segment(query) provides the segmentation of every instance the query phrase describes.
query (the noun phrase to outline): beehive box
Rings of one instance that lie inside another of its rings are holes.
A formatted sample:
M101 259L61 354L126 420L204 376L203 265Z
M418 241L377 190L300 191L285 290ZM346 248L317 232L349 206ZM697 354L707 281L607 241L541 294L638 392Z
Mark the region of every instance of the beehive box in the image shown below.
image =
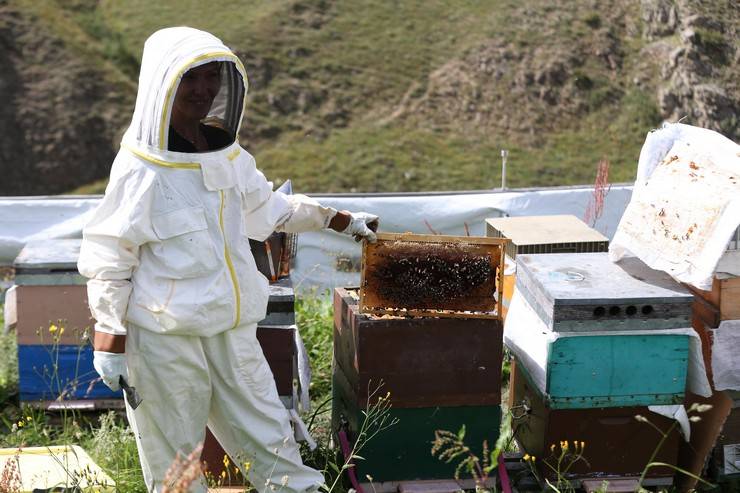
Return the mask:
M658 447L663 437L650 424L635 420L636 415L644 416L655 426L664 432L671 432L652 461L676 465L680 438L677 426L672 429L673 420L649 411L648 407L640 406L588 409L554 409L547 404L543 397L521 369L521 363L516 360L512 366L510 386L510 407L515 418L512 423L515 438L523 451L538 458L538 465L542 474L552 478L554 472L542 464L543 459L556 467L561 441L568 441L570 451L574 450L573 441L584 442L583 455L587 462L577 460L568 471L567 477L598 477L605 480L609 477L639 476L651 460L651 455ZM655 467L648 470L647 477L672 477L674 473L672 469L665 467Z
M517 257L517 271L516 288L529 302L549 329L560 332L585 331L670 329L690 326L693 295L665 273L652 270L636 259L626 259L618 265L611 262L606 253L573 254L521 255Z
M581 332L557 333L550 330L526 301L516 294L507 321L506 346L523 362L522 370L527 372L539 390L548 406L553 409L575 409L645 405L677 404L683 402L687 378L691 329L671 330L653 330L637 333Z
M498 295L503 279L503 250L506 240L478 237L436 236L408 234L379 233L377 243L363 243L360 305L363 313L469 318L500 318Z
M365 408L375 402L367 396L380 386L376 397L390 391L391 406L390 415L400 420L398 424L373 439L360 454L366 459L357 463L358 477L370 474L377 481L396 481L416 479L451 478L455 469L430 455L430 445L436 429L445 429L456 432L465 424L467 432L466 442L479 447L485 438L492 445L497 438L500 420L502 345L502 325L499 319L474 319L378 316L360 313L357 290L336 288L334 298L334 314L333 427L335 431L346 423L350 440L356 439Z
M548 215L541 216L503 217L486 219L486 236L496 238L504 238L510 240L506 247L506 255L513 260L520 254L571 253L604 252L608 251L609 239L573 215Z
M94 321L91 317L87 301L86 280L78 273L76 263L79 255L80 239L29 242L13 262L16 272L15 304L16 322L15 326L18 348L19 390L21 402L38 404L47 407L59 406L62 400L66 406L84 409L122 407L122 392L112 392L99 379L92 365L93 351L91 343Z
M696 296L709 304L715 311L720 321L725 320L735 320L740 319L740 277L733 277L723 279L715 278L710 291L700 290L687 285L687 286Z
M16 284L14 299L17 320L15 326L18 348L20 401L48 407L59 407L58 397L63 396L67 406L85 409L124 407L121 392L112 392L100 381L92 365L93 349L91 344L94 322L89 311L85 278L79 274L76 266L81 240L71 239L28 243L15 260ZM270 285L267 317L258 324L257 337L274 374L279 394L287 407L294 407L292 385L297 369L297 350L295 346L295 328L294 293L289 276ZM59 328L49 332L51 323Z
M502 316L505 317L514 291L516 272L516 255L522 254L566 253L607 252L609 243L608 239L573 215L553 215L549 216L532 216L491 218L486 220L486 237L509 239L505 249L505 263L501 306Z
M734 480L740 480L740 392L733 392L733 408L723 425L721 433L715 445L712 458L716 470L715 475L716 479L721 481Z

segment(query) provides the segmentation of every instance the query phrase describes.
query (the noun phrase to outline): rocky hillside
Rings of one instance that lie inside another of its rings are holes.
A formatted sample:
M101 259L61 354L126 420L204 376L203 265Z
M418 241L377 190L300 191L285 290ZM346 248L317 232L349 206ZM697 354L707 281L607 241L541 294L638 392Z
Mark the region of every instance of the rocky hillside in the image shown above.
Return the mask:
M592 182L598 160L610 160L612 181L631 181L645 133L665 119L709 127L739 142L740 8L734 0L622 0L617 2L550 0L496 0L486 1L282 0L251 2L249 8L236 1L221 2L218 9L196 2L185 10L179 2L68 0L0 0L0 81L5 103L0 109L0 195L13 195L101 191L121 134L132 112L139 56L146 36L159 27L186 24L215 32L239 53L250 75L250 93L240 141L256 155L259 164L276 183L290 176L298 189L310 191L400 191L486 188L498 185L500 148L510 149L509 187Z

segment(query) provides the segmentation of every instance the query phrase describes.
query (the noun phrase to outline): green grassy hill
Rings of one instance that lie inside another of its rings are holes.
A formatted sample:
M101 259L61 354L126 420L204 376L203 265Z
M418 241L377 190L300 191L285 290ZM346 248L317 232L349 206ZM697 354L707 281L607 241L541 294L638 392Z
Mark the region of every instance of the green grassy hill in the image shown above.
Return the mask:
M104 72L129 81L114 88L126 94L110 110L130 116L143 41L157 28L184 24L213 32L239 53L251 78L247 111L240 138L270 179L278 183L291 177L297 190L315 192L452 190L493 188L500 183L500 148L509 149L508 186L513 187L592 183L599 159L611 161L611 181L632 181L644 135L665 119L687 118L684 122L714 128L738 140L738 9L726 1L696 3L670 0L603 2L593 1L425 0L292 0L237 2L160 1L26 0L17 2L24 12L36 15L38 28L53 32L70 50L92 52L88 58ZM75 192L101 192L105 179L79 188Z

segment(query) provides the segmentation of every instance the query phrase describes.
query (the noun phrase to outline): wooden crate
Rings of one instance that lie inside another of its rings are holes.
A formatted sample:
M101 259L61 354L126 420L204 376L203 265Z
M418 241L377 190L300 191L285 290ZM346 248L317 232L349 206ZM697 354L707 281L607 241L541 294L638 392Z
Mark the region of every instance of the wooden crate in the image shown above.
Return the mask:
M573 215L547 215L541 216L504 217L486 219L486 236L496 238L503 238L511 240L506 246L506 255L515 261L517 254L572 253L601 252L608 252L609 239Z
M650 424L635 420L636 415L643 415L653 424L665 432L671 431L653 461L676 465L680 438L677 426L673 427L673 420L651 412L647 407L640 406L588 409L554 409L548 405L536 388L521 369L521 364L516 361L512 365L510 388L510 405L514 418L512 422L513 433L522 450L537 457L541 472L548 477L553 477L552 471L541 463L544 458L552 465L556 465L555 454L559 454L561 441L568 441L572 451L574 441L585 442L584 457L589 462L577 461L568 471L568 477L608 477L639 476L649 462L662 437ZM647 477L671 477L675 472L664 466L649 469Z
M336 288L334 299L334 326L333 399L332 427L335 433L341 428L346 430L351 441L356 440L367 407L375 402L378 396L390 391L390 417L400 419L399 423L376 437L360 452L365 459L357 462L358 479L370 474L375 482L454 477L454 466L448 465L431 456L430 451L435 429L444 429L456 432L465 424L467 444L479 452L484 439L493 444L498 436L501 414L502 322L497 319L473 319L381 316L360 313L357 289ZM374 398L369 398L369 393L380 387Z
M355 289L336 288L334 298L334 356L336 364L348 378L349 390L360 399L359 406L365 408L368 387L383 381L385 390L392 393L394 406L405 407L476 405L500 405L503 327L501 321L496 319L466 319L422 317L412 318L361 314Z
M425 235L380 233L376 243L365 242L363 246L360 304L362 313L417 315L438 317L479 318L500 318L499 295L503 281L503 250L507 240L479 237L435 236Z
M740 319L740 277L735 277L724 279L714 279L711 291L700 290L688 285L686 285L690 290L700 298L710 304L718 312L720 320L735 320Z
M628 259L618 264L611 263L607 253L586 253L579 254L518 255L517 260L517 272L516 287L532 306L549 329L560 332L586 331L671 329L690 326L693 295L666 274L650 269L637 259Z

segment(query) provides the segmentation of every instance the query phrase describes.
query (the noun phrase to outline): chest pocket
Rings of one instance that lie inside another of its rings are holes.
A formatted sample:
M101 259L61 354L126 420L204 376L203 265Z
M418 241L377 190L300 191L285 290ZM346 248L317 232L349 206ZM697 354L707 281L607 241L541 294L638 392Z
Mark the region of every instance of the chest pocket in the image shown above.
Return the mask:
M218 266L219 262L213 242L209 234L204 207L188 207L153 216L152 221L154 232L161 241L151 244L152 251L160 260L171 278L180 279L199 277L215 270Z

